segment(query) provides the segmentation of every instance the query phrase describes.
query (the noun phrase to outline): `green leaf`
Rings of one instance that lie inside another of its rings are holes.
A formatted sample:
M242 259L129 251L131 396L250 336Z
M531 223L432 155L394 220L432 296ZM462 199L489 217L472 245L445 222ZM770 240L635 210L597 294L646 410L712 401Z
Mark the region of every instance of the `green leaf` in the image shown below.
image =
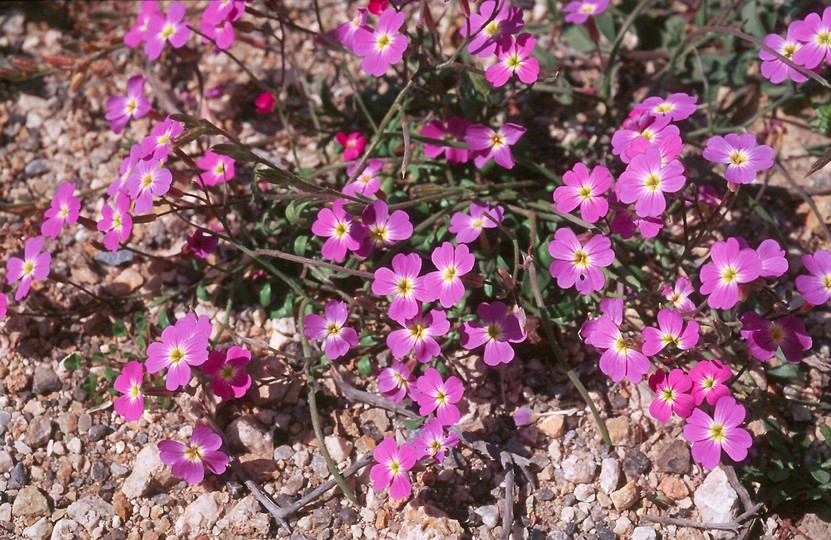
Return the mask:
M146 334L147 330L147 322L146 317L144 313L139 311L134 314L133 319L133 325L132 332L134 336L142 336Z
M159 314L158 320L158 324L161 329L167 328L171 323L168 316L167 309L162 309Z
M564 42L568 43L569 45L582 52L592 52L595 48L595 44L591 39L586 28L582 25L570 25L563 33Z
M605 12L595 17L596 24L598 29L605 38L612 44L616 39L616 32L614 22L614 18L609 12Z
M271 290L271 283L269 282L262 287L259 292L259 302L263 307L267 307L270 305L272 297Z
M415 430L420 428L425 421L425 417L414 418L405 420L404 425L407 430Z
M831 474L824 470L819 469L811 471L811 476L815 479L821 484L825 484L831 481Z
M79 369L81 364L81 357L79 353L74 353L64 360L64 365L67 370L72 371Z
M799 375L799 368L798 364L792 364L786 362L778 366L774 367L767 370L768 377L786 380L793 379Z
M127 328L123 320L124 319L116 319L113 324L112 333L113 337L126 337L128 334Z
M372 371L372 365L368 355L364 355L358 360L357 364L357 368L360 374L366 376L371 375Z
M262 162L261 158L246 148L232 144L218 144L212 147L212 151L218 154L230 157L239 162Z
M309 237L304 235L296 237L294 244L294 253L299 256L304 256L305 254Z
M823 424L820 428L820 432L825 440L827 444L831 444L831 428L827 425Z
M200 283L196 288L196 294L197 298L203 301L209 301L210 296L204 284Z

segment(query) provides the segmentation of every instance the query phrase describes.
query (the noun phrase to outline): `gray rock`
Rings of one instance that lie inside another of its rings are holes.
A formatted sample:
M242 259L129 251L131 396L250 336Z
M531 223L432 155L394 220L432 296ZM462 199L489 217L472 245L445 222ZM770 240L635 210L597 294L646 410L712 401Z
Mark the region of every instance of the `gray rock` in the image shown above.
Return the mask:
M90 475L93 481L98 482L103 482L108 478L110 474L110 470L103 461L93 461L90 471Z
M563 460L561 464L565 479L577 484L592 482L597 468L597 464L591 455L572 455Z
M548 501L554 499L555 495L552 489L546 488L541 488L536 494L537 498L543 501Z
M679 440L675 440L670 443L660 448L657 453L655 464L658 471L676 474L685 474L689 472L691 461L691 457L689 445L686 441Z
M110 464L110 474L116 478L120 478L126 476L130 472L129 468L123 465L116 463Z
M293 457L294 451L292 447L287 445L283 445L275 448L274 452L273 457L275 461L280 460L287 461Z
M51 540L64 540L68 538L74 538L75 536L73 533L77 530L78 526L77 522L71 519L63 518L56 522L52 532Z
M133 252L126 250L119 250L115 252L108 251L99 253L94 256L94 260L104 265L116 267L133 262L134 255Z
M52 530L52 525L47 517L43 517L29 527L23 530L23 535L26 537L35 540L44 540L50 537Z
M36 486L27 486L20 489L14 501L12 509L12 515L16 517L33 517L48 516L50 512L48 501L45 495Z
M231 537L234 535L238 535L249 538L262 538L268 535L270 528L270 518L269 514L262 512L259 503L253 495L249 495L242 499L221 519L216 523L216 527L222 531L226 531L225 537Z
M694 492L694 502L698 510L702 522L726 523L733 521L737 516L739 505L738 493L731 486L724 470L719 467L711 471L701 485ZM725 538L733 534L729 533L712 531L713 535L720 538Z
M574 494L577 500L581 502L591 502L595 500L595 490L593 486L588 484L582 484L575 487Z
M88 435L88 439L92 442L96 442L101 440L106 437L110 429L108 425L102 424L97 424L92 426L89 430Z
M210 532L212 528L220 516L220 511L222 507L222 500L221 493L217 492L201 494L197 499L190 503L182 514L177 520L175 526L176 534L182 537L192 537L200 533Z
M273 437L263 429L254 417L248 416L244 416L233 420L226 430L226 434L230 446L238 451L249 452L261 459L272 460L274 455Z
M620 479L620 465L617 459L612 457L603 459L601 466L601 470L599 480L601 490L608 495L615 491L617 489Z
M647 455L638 450L631 450L626 452L622 463L624 471L631 474L638 475L642 475L647 473L651 467L651 463Z
M108 503L98 496L87 496L71 504L67 509L67 516L78 523L88 531L91 531L99 526L100 521L108 522L115 514L115 510L112 504Z
M128 499L133 499L147 495L154 487L161 488L175 483L175 479L171 477L169 468L160 459L158 448L154 443L146 446L137 454L133 464L133 470L122 486L122 491Z
M489 529L495 528L499 523L499 519L500 517L498 509L496 505L487 505L476 509L475 513L479 515L482 519L483 524Z
M92 426L92 419L91 415L87 413L84 413L79 416L77 424L77 428L80 433L85 433L89 431Z
M0 410L0 427L5 428L7 427L11 419L11 413L8 411L4 410Z
M45 395L60 390L62 386L62 384L55 371L49 365L39 365L35 370L32 385L32 390L35 395Z
M657 540L657 535L656 530L650 527L641 526L635 528L629 540Z
M27 177L33 177L42 175L49 171L49 161L44 158L38 158L28 162L24 169L24 172Z
M327 478L330 474L325 460L323 456L319 453L315 453L313 457L311 462L311 466L315 475L321 478Z
M18 462L11 471L10 475L10 479L7 485L7 489L18 489L27 484L28 484L29 480L28 472L25 465L21 462Z
M53 428L51 421L49 418L41 416L33 418L28 427L24 437L24 442L32 448L39 448L45 445L49 440L52 434Z

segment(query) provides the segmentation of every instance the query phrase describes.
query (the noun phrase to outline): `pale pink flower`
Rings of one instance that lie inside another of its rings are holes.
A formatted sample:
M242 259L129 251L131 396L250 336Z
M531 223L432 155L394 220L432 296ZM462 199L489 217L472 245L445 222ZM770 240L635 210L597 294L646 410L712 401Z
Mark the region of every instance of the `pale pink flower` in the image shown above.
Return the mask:
M196 177L197 183L208 186L217 186L233 179L235 175L235 160L231 157L215 153L215 152L208 150L205 155L197 160L196 164L203 172Z
M40 231L43 236L55 239L59 236L62 228L68 224L74 224L77 220L79 216L81 204L79 200L74 196L75 183L65 182L59 186L50 204L50 208L44 212L45 221L41 225Z
M114 401L114 410L123 417L126 422L137 420L142 416L144 409L144 396L142 389L144 370L143 365L137 361L131 361L124 366L119 376L115 379L114 384L115 390L123 394Z
M455 432L451 431L446 434L441 422L436 418L432 418L425 423L420 432L413 440L417 458L420 459L429 456L434 457L438 463L443 462L446 453L451 447L455 447L459 442L459 437Z
M29 238L25 243L23 258L10 257L7 262L6 282L10 284L20 280L14 299L19 302L28 294L33 280L41 281L47 278L49 274L51 259L51 254L47 252L41 253L45 239L41 236Z
M427 295L431 301L438 300L445 309L449 309L463 298L465 290L461 277L469 273L475 264L475 257L471 254L467 245L461 244L455 247L449 242L445 242L434 250L430 258L438 270L426 274L423 278L424 287Z
M659 328L647 327L642 330L643 343L642 352L649 357L661 352L668 344L673 344L680 350L688 350L694 347L699 341L699 324L695 321L688 321L685 326L683 318L679 312L664 308L659 311L657 317Z
M548 249L549 253L554 259L549 268L550 275L557 279L557 284L560 288L567 289L575 285L578 292L586 294L601 290L605 285L605 276L601 268L611 265L614 260L615 255L608 237L601 235L591 236L585 244L581 243L571 229L566 227L560 227L555 233L554 238L549 244Z
M359 342L357 332L353 329L345 326L349 315L346 303L341 301L331 300L324 308L324 318L316 314L309 314L304 317L304 335L311 339L320 339L324 341L323 347L326 355L329 359L334 360L341 357L347 353L351 347L357 346Z
M572 169L563 175L563 181L565 185L555 189L553 196L557 211L565 213L572 211L579 206L582 219L590 223L594 223L607 215L609 207L608 200L604 195L611 186L613 179L608 169L602 166L596 166L591 171L582 163L576 163Z
M722 397L730 394L730 390L726 383L732 377L732 373L730 369L717 359L710 361L700 361L690 370L689 375L694 384L690 390L696 405L700 405L705 399L709 405L715 405Z
M460 411L455 404L461 400L463 393L463 385L457 377L451 376L444 380L435 368L430 367L417 381L419 412L420 416L427 416L435 411L436 417L444 426L456 424L460 418Z
M414 466L417 460L416 451L410 443L404 443L399 448L392 436L387 438L373 450L373 457L377 463L371 468L370 475L375 490L383 490L389 486L390 497L394 499L403 499L411 493L411 485L406 472Z
M808 275L800 275L796 277L795 282L797 290L802 294L806 301L814 305L823 305L831 299L831 252L824 250L819 250L812 254L806 254L802 256L802 262L805 268L808 272Z
M224 473L228 462L228 456L220 450L222 443L222 438L206 426L198 426L193 429L191 440L188 445L173 440L162 440L157 443L160 453L160 458L162 462L171 467L173 476L180 478L191 484L201 483L204 478L205 468L217 475Z
M723 397L716 403L713 418L700 409L695 409L688 418L684 430L684 437L692 443L692 458L706 469L713 469L718 465L721 459L721 450L725 451L729 457L735 461L741 461L745 459L749 448L752 444L752 437L748 431L740 427L745 417L746 412L743 406L737 403L733 397Z

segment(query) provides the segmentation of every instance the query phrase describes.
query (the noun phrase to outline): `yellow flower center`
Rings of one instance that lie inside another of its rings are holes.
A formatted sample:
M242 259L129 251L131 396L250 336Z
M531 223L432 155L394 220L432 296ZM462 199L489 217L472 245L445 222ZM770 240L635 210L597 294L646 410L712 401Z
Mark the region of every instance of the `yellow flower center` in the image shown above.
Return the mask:
M510 69L514 71L520 68L522 64L522 60L517 53L513 53L506 60L506 66Z
M661 399L666 402L670 404L674 402L675 398L675 391L671 388L666 388L661 391Z
M584 14L591 14L595 13L596 7L594 4L583 4L580 8L580 12Z
M661 335L661 341L664 346L671 344L678 346L680 345L680 339L679 337L669 333Z
M342 222L338 222L334 228L334 236L339 239L345 237L349 232L349 227L346 223Z
M128 394L131 399L137 399L141 394L141 390L139 385L135 383L133 383L130 388Z
M166 145L170 137L170 132L165 132L165 133L157 138L157 141L158 145Z
M411 336L417 340L421 340L425 338L426 332L426 328L421 324L414 324L409 330Z
M35 265L34 261L26 261L23 266L23 276L24 278L29 276L33 273L35 269Z
M68 216L69 212L69 208L66 206L62 206L60 211L59 213L59 217L64 218L66 218Z
M784 337L784 329L780 326L775 324L771 324L768 329L772 340L775 344L779 345L783 341Z
M220 378L224 380L229 382L233 380L236 374L236 371L233 365L227 365L222 368L219 374Z
M393 375L393 379L394 379L398 388L405 387L405 388L409 386L409 383L406 378L403 377L400 373L396 372Z
M353 148L357 143L355 139L349 139L346 144L346 148Z
M174 347L169 353L169 358L171 365L176 366L185 358L186 354L182 349L178 347Z
M590 200L593 196L593 190L591 186L587 185L582 185L578 190L578 195L582 200L586 201Z
M371 237L375 242L377 244L382 244L387 242L389 237L389 232L388 228L384 225L376 225L371 227L369 232Z
M739 274L738 271L731 266L728 266L722 271L721 278L725 284L729 284L733 282L737 279Z
M146 190L147 189L153 184L154 178L152 173L146 173L146 174L142 176L141 183L142 190Z
M652 192L658 191L661 183L661 177L655 173L651 173L645 180L644 184L647 189Z
M735 150L729 154L729 160L733 165L738 167L743 165L748 162L748 158L746 154L739 150Z
M444 405L447 404L448 398L445 392L441 390L437 390L436 393L435 398L436 402L440 405Z
M492 21L484 27L484 32L487 36L492 37L498 34L500 30L500 23L497 21Z
M184 452L184 457L188 460L195 463L197 462L201 462L203 458L203 451L200 446L195 444L191 444Z
M136 111L138 104L137 100L134 98L130 98L127 102L125 106L125 112L129 115L131 115Z
M582 250L576 250L573 255L572 261L574 265L578 268L582 269L588 267L590 263L590 257L588 253Z
M823 276L822 280L824 288L828 290L831 290L831 274L827 274Z
M339 324L334 322L329 322L326 327L326 330L329 335L333 337L339 335L341 328Z
M701 382L701 386L706 390L710 390L716 385L716 381L715 380L712 376L708 376Z
M225 164L224 162L220 162L215 166L214 171L215 175L220 176L225 174Z
M470 226L475 229L481 229L483 226L485 222L485 218L478 218L476 219L475 219L470 222Z
M825 30L818 32L815 38L816 42L819 46L826 47L831 46L831 31Z
M682 297L680 293L675 292L668 299L669 303L676 307L679 306L682 300Z
M717 443L723 443L726 439L726 429L723 424L714 422L709 428L709 438Z
M673 104L668 102L664 102L657 106L654 110L655 112L663 115L673 110L674 109L674 105Z
M503 135L499 133L495 133L490 136L489 140L491 145L494 150L498 149L505 145L505 140Z
M411 295L413 291L414 287L412 280L408 278L401 278L396 285L396 292L401 296L407 297Z
M379 51L383 51L387 49L391 45L392 41L392 37L387 33L383 33L376 38L376 49Z
M794 43L786 43L781 50L781 54L790 60L792 60L793 56L797 52L799 48L798 44Z
M655 138L655 134L651 130L647 128L647 129L642 130L641 135L645 138L650 142L654 142L653 141Z
M617 352L626 355L628 355L630 348L631 348L629 343L623 335L619 335L616 339L612 346L613 349Z
M167 39L175 33L175 27L171 24L167 24L164 28L161 33L161 37L164 39Z
M113 229L120 230L123 226L122 220L122 216L120 212L114 212L112 220L113 220Z
M395 476L399 475L402 471L400 463L396 460L392 460L388 465L389 469L393 476Z
M444 271L442 275L442 279L447 282L452 282L456 278L457 274L457 270L455 266L448 266Z
M430 443L430 450L431 450L433 454L435 454L439 452L443 449L443 446L439 440L435 439Z
M492 324L487 326L486 332L488 336L492 340L498 340L502 335L502 329L498 325Z

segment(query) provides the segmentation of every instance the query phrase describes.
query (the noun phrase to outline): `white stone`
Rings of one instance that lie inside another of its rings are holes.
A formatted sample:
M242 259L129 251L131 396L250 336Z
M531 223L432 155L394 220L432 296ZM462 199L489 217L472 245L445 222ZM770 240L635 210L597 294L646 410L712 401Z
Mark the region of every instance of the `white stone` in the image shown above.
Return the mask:
M597 464L590 455L572 455L563 460L561 465L565 479L576 484L589 483L594 479Z
M620 464L618 460L614 458L604 458L601 464L601 470L599 480L601 490L608 495L616 490L620 479Z
M172 482L169 468L161 461L158 448L155 444L148 444L141 449L134 460L132 474L125 480L122 491L128 499L133 499L147 495L154 483L158 483L161 488Z
M73 538L75 537L73 533L78 529L78 523L72 519L63 518L56 522L52 531L51 540L64 540L68 538Z
M731 486L724 470L719 467L711 471L705 480L696 490L694 494L694 501L699 513L702 522L725 523L734 521L737 515L739 503L738 493ZM733 537L732 533L724 531L712 531L713 535L720 538Z
M34 540L44 540L50 537L52 530L52 525L47 517L43 517L29 527L23 530L23 535Z
M635 528L629 540L657 540L657 535L656 530L650 527L640 526Z
M181 537L191 537L195 536L199 533L209 532L219 518L222 500L221 493L217 492L210 492L199 496L197 499L190 503L182 514L177 520L175 526L176 533Z
M112 504L108 503L98 496L87 496L71 504L67 509L67 516L74 520L82 526L88 531L98 527L101 520L109 521L116 512Z
M325 436L325 444L330 455L336 464L341 464L347 460L353 448L353 443L343 438L334 436Z
M475 513L479 515L482 519L483 523L488 529L492 529L498 525L499 521L499 512L496 505L487 505L476 509Z

